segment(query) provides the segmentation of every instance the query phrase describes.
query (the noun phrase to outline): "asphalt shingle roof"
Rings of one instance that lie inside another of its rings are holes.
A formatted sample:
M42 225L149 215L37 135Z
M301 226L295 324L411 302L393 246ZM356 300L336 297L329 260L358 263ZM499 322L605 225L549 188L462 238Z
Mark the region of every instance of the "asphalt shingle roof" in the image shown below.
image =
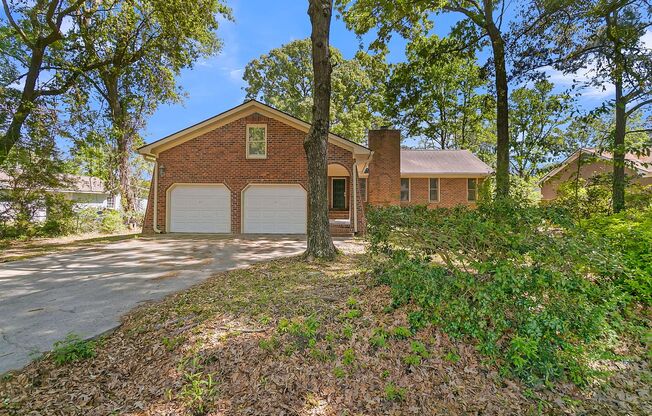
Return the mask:
M493 172L490 166L489 166L468 150L413 150L401 149L401 174L410 174L447 175L445 174L459 175L466 174L488 176Z

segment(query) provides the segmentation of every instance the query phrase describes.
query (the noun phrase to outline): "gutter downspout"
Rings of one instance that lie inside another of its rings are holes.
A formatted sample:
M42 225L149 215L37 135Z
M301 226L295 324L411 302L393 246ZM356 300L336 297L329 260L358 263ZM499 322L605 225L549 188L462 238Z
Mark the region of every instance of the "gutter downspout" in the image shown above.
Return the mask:
M354 161L352 169L353 183L353 207L354 205L353 211L354 233L358 233L357 214L357 179L358 175L357 168L357 161Z
M158 214L157 210L158 200L158 161L156 158L155 160L153 176L153 186L154 194L153 199L154 197L152 208L153 206L153 231L159 235L162 231L158 227L157 220Z

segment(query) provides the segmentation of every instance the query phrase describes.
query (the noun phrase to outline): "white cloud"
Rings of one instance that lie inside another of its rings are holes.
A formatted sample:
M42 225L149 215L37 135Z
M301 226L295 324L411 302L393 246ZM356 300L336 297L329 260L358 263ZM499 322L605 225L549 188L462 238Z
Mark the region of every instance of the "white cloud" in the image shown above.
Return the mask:
M242 76L244 72L244 68L238 68L229 71L229 76L231 80L236 81L242 81Z
M607 83L600 85L588 85L592 79L594 74L594 68L590 66L575 73L564 73L550 67L544 68L544 71L548 77L548 79L558 87L565 89L575 87L581 96L588 99L598 99L603 100L614 96L615 90L613 84Z

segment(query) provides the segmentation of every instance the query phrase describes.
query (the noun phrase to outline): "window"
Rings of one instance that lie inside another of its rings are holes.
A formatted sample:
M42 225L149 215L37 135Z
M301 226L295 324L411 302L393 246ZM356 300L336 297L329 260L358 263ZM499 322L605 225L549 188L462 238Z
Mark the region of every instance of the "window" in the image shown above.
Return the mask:
M408 178L401 178L401 182L400 199L402 201L409 201L410 199L410 179Z
M112 209L116 208L115 207L115 198L113 195L109 195L107 198L107 208Z
M266 125L247 125L247 158L256 158L263 159L267 157L267 146Z
M367 200L367 178L361 178L360 181L360 192L362 196L362 199L365 203Z
M471 202L473 202L477 200L477 179L475 178L469 178L467 181L467 200Z
M439 178L430 178L429 181L429 201L432 202L439 202Z

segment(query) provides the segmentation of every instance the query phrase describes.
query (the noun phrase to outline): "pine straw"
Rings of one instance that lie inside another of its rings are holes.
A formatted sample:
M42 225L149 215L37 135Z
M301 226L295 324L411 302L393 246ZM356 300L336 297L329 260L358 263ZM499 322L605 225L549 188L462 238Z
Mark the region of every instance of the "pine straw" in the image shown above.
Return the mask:
M519 414L553 413L650 414L649 391L642 390L650 383L648 367L637 361L611 377L626 387L580 391L571 386L560 386L554 391L530 391L518 383L503 378L468 345L450 340L433 328L423 330L410 340L390 338L386 347L375 349L370 343L374 329L407 326L406 310L386 312L391 299L387 288L373 285L373 279L362 271L364 256L342 256L334 264L304 263L295 258L275 261L216 275L198 286L137 309L125 317L122 326L102 339L95 358L57 367L49 356L0 382L0 414L94 415L119 414L146 415L207 414L269 415L404 414ZM281 318L303 320L312 315L320 322L313 348L300 337L277 330ZM214 382L215 389L194 402L187 393L190 373ZM414 339L426 345L430 355L414 368L403 362ZM389 399L385 389L390 383L404 390L404 398ZM363 313L354 319L343 316L353 308ZM352 298L358 302L355 306L346 301Z

